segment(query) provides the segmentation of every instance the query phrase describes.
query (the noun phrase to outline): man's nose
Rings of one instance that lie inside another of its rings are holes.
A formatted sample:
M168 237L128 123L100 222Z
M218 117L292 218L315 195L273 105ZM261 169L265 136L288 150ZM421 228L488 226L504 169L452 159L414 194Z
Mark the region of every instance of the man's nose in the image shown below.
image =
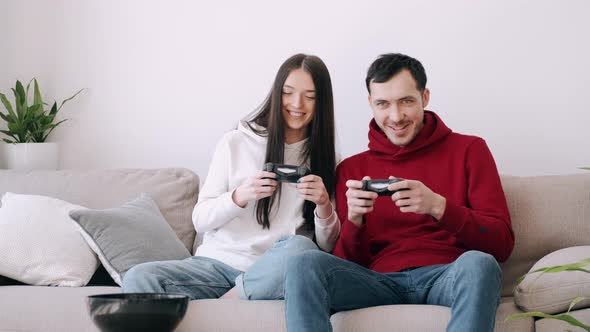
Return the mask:
M392 122L398 123L403 121L405 117L405 115L396 104L395 106L395 104L390 107L388 116Z

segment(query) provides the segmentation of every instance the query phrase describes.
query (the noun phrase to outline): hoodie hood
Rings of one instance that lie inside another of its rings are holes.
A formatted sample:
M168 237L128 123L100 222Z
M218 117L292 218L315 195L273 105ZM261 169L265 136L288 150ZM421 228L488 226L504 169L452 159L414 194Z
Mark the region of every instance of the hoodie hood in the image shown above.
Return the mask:
M252 127L257 130L264 131L266 129L260 126L255 123L249 123L245 120L242 120L238 122L237 130L245 134L249 137L260 143L265 144L266 144L267 140L267 136L265 135L260 135L253 131Z
M265 128L255 123L242 120L238 123L237 130L243 133L256 142L260 144L266 145L268 141L268 136ZM290 144L284 143L286 149L297 149L301 150L310 138L306 138L300 141ZM254 130L260 131L261 134L256 133Z
M425 123L423 128L412 142L408 146L400 147L393 144L377 124L374 118L370 121L368 134L369 140L368 149L376 154L382 154L384 158L395 160L403 159L415 152L431 145L446 138L452 132L434 112L425 110L424 113L424 119Z

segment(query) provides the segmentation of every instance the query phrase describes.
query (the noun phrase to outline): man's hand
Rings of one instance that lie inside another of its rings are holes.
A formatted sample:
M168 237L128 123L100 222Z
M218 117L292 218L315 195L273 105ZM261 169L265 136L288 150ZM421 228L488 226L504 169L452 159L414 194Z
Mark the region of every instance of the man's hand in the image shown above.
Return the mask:
M405 180L400 182L394 183L388 186L388 190L399 190L390 197L396 206L400 207L400 211L405 213L410 212L418 214L428 214L438 220L440 220L444 214L446 206L446 199L442 196L434 192L421 182L414 180ZM390 178L394 178L392 175Z
M378 196L378 194L374 192L360 190L363 186L362 181L353 180L349 180L345 183L348 188L346 193L348 209L348 220L358 227L362 226L363 215L372 211L375 200ZM370 177L366 176L362 180L370 180Z
M237 188L236 188L232 194L232 199L235 204L243 208L251 201L259 200L260 199L271 196L276 189L277 183L276 179L276 174L271 172L261 171L259 173L247 179Z
M332 206L329 195L321 177L314 175L307 175L299 179L297 186L298 191L303 198L316 204L317 208L317 214L319 218L324 219L328 218L332 212Z

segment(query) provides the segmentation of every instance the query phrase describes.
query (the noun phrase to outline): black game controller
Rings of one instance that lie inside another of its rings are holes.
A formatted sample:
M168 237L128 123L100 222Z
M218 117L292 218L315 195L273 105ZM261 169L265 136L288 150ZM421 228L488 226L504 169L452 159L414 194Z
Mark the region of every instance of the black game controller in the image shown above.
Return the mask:
M366 180L362 180L363 186L361 190L374 192L378 194L378 196L390 196L399 190L393 190L395 191L388 190L388 185L398 182L402 181L405 179L394 178L390 179L380 179ZM406 188L400 190L408 190Z
M310 174L310 170L304 166L299 166L293 165L283 164L265 163L263 170L268 172L272 172L277 175L276 180L281 181L292 183L296 183L300 178L309 174Z

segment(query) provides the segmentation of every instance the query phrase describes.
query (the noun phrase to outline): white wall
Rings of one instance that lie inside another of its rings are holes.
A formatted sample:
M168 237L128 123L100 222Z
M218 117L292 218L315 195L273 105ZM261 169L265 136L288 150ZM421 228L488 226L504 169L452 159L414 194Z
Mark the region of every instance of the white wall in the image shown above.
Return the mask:
M0 91L7 93L15 79L39 78L45 96L61 100L83 87L87 90L63 110L62 116L72 119L56 130L50 140L62 143L61 165L66 168L147 167L180 166L190 168L205 178L215 142L243 116L253 110L266 95L279 65L289 56L299 51L319 55L327 64L333 79L338 136L344 157L366 149L367 125L371 116L364 84L366 69L379 53L402 52L420 59L427 70L432 95L430 109L437 111L453 130L484 137L491 148L501 173L523 175L581 172L576 167L590 165L587 90L590 85L589 2L585 0L569 1L539 0L469 1L251 1L156 1L0 0Z

